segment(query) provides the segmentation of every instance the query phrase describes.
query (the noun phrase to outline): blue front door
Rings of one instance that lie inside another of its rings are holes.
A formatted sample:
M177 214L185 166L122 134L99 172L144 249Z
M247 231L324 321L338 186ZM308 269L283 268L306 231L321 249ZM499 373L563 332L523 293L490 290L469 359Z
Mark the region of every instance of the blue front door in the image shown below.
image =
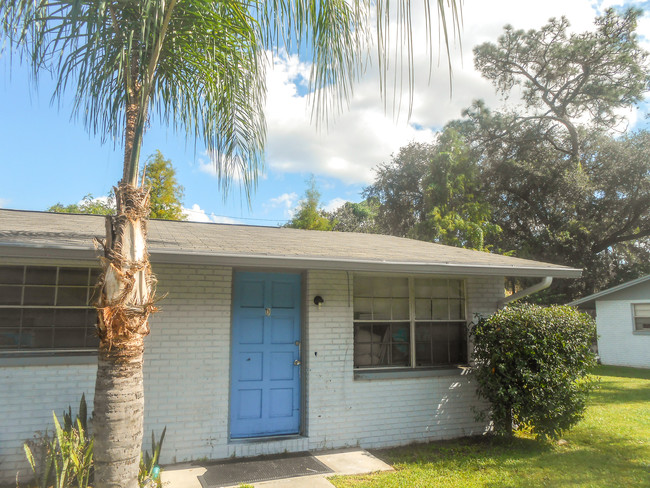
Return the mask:
M230 411L230 432L232 438L256 437L299 433L301 413L300 382L300 274L237 272L234 277L232 349Z

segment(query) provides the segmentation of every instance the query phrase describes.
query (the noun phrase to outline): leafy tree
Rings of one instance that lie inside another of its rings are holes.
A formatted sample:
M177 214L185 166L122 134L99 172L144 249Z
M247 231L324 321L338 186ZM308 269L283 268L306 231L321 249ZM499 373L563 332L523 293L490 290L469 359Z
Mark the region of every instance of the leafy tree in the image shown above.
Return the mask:
M539 31L516 31L508 26L497 44L486 43L475 49L475 66L505 94L516 85L523 86L525 110L492 112L479 101L465 112L466 118L454 124L470 143L480 164L486 194L493 212L493 222L504 230L496 243L499 248L516 250L519 256L581 267L585 270L582 280L557 282L542 295L545 302L567 301L650 271L646 260L650 230L647 209L650 202L650 164L646 156L650 139L645 130L615 138L609 130L619 122L621 110L639 102L649 85L648 53L640 48L635 31L638 11L630 10L620 16L611 10L596 20L597 30L592 33L567 35L567 20L552 20Z
M151 209L149 217L151 218L171 220L185 220L187 216L182 211L182 200L184 192L184 188L176 181L176 172L171 163L171 160L165 160L162 154L159 150L147 159L144 170L144 185L150 189L150 205Z
M413 229L426 218L426 213L423 189L423 178L427 174L430 157L435 150L434 145L421 143L411 143L399 149L390 162L381 164L375 168L376 177L373 184L364 189L363 196L368 199L375 198L379 203L376 220L378 229L380 233L403 237L412 235Z
M154 310L153 279L146 251L146 215L150 212L148 191L138 187L141 140L152 112L205 144L214 159L224 191L228 189L233 173L241 174L247 194L254 187L264 145L265 52L281 43L289 50L304 47L314 62L310 80L316 118L326 117L329 109L340 107L352 91L352 85L363 68L369 40L369 20L376 21L381 84L385 88L389 48L387 44L390 22L399 26L396 38L412 47L411 6L404 0L392 11L384 1L267 2L148 0L137 2L62 0L0 0L1 31L12 47L33 64L35 76L43 71L55 74L57 98L70 88L74 95L73 114L81 114L89 130L103 139L124 138L124 170L116 195L117 214L107 226L105 272L100 280L101 290L98 307L100 345L95 396L95 479L97 487L118 486L129 488L137 486L138 464L142 439L144 399L142 377L144 338L149 333L148 316ZM436 0L437 10L425 5L427 27L431 25L433 12L437 11L447 41L447 18L459 28L459 8L455 1ZM413 80L412 50L407 48L408 80Z
M286 227L299 229L329 231L333 229L330 220L324 214L320 208L320 193L317 188L315 180L313 176L308 181L309 187L306 189L304 198L300 201L295 216L284 226Z
M107 215L112 215L115 210L114 198L112 194L107 199L95 198L90 194L85 195L80 203L65 205L58 203L52 206L47 209L48 212L82 214Z
M556 438L579 421L583 416L589 391L593 388L593 381L587 376L596 363L595 356L590 349L595 333L595 323L588 315L566 306L541 307L534 305L521 305L503 309L487 318L482 318L471 328L474 344L475 376L478 394L490 403L489 417L497 433L511 436L514 429L529 429L538 437Z
M144 170L144 184L150 191L150 218L173 220L183 220L187 217L182 213L182 200L184 188L176 181L175 171L170 160L165 160L161 152L158 151L147 159ZM113 192L106 198L95 198L90 194L86 195L80 203L65 205L58 203L48 208L48 212L105 215L112 215L115 211L115 198Z
M439 136L435 144L412 143L402 148L390 163L381 165L376 169L377 177L373 184L364 190L364 195L377 199L379 203L377 219L377 226L380 232L457 246L483 250L489 249L486 239L491 239L500 231L499 227L491 222L491 209L483 193L480 168L470 148L459 133L452 127L446 127Z
M325 212L324 214L329 220L332 226L332 231L349 232L372 233L378 233L377 227L375 221L379 206L378 198L371 197L358 203L352 202L345 202L342 206L331 212Z
M418 238L449 245L485 251L489 250L486 239L492 240L500 231L500 226L491 222L492 210L483 193L480 169L469 148L458 132L451 128L446 128L441 135L432 156L428 170L423 179L423 190L426 213L424 221L417 225L416 230Z
M506 26L505 31L496 44L488 42L474 48L475 67L485 78L492 80L498 91L506 95L516 86L521 86L525 107L530 111L517 116L518 121L535 121L543 123L545 139L552 143L558 151L575 160L579 160L579 119L588 117L591 125L601 129L613 128L622 118L620 109L640 103L650 86L650 78L647 66L648 53L640 47L635 30L642 11L630 8L622 16L610 8L605 15L596 19L597 31L568 35L569 23L566 18L552 19L542 29L525 31ZM569 133L569 138L559 137L559 128Z

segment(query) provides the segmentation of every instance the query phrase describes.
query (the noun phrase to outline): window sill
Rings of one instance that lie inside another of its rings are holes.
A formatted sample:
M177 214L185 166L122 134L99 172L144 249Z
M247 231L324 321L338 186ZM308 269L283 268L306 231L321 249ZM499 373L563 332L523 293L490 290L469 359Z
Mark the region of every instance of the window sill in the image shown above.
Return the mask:
M446 377L463 376L471 374L470 366L451 366L449 367L434 368L402 369L380 369L354 370L354 380L364 380L368 381L379 380L385 380L411 378Z
M650 335L650 330L634 330L633 333L633 335Z
M11 354L4 354L0 353L0 367L20 367L43 366L92 365L97 365L97 351L80 351L78 352L30 352Z

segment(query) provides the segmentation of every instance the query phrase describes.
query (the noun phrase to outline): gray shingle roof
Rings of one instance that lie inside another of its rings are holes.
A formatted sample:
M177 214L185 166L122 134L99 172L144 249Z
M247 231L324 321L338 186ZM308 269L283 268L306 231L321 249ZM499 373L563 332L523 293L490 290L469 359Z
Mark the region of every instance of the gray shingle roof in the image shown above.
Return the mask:
M314 269L340 269L360 271L407 272L432 272L452 274L526 276L579 277L580 270L552 264L492 254L391 236L367 234L311 231L283 228L152 220L149 223L149 249L153 262L210 263L237 266L257 266ZM103 237L105 230L103 217L0 209L0 255L71 257L87 258L95 255L92 237Z

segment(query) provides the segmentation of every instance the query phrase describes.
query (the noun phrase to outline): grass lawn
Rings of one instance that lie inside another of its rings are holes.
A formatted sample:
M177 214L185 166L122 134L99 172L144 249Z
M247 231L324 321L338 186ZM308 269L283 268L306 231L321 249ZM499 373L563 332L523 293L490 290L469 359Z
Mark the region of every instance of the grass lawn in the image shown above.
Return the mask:
M584 419L573 429L564 435L565 444L539 442L520 434L511 444L496 438L472 438L423 444L388 450L373 451L373 453L395 467L396 472L357 476L336 477L329 480L338 488L389 487L415 488L420 487L453 488L480 487L500 488L505 487L650 487L650 370L601 366L594 372L600 379L600 388L593 393Z

